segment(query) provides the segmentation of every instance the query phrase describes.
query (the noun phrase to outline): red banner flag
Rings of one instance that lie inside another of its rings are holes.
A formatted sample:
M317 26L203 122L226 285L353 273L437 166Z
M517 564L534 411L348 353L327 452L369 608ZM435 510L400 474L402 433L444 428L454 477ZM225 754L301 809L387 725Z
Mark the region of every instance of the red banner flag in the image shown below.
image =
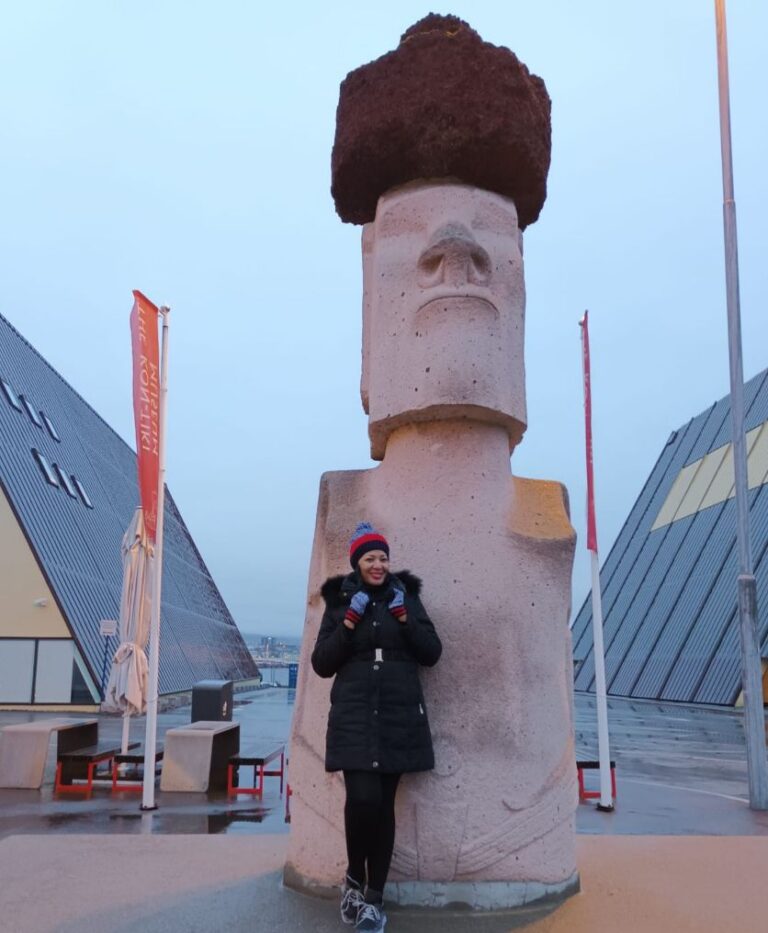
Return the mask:
M582 334L584 393L586 441L587 500L587 549L597 554L597 538L595 514L593 460L591 412L591 380L588 327L588 313L586 310L580 323Z
M143 509L145 527L150 542L155 543L158 513L159 458L160 436L160 375L158 329L158 308L139 291L133 290L134 302L130 317L133 359L133 394L139 486L141 503Z

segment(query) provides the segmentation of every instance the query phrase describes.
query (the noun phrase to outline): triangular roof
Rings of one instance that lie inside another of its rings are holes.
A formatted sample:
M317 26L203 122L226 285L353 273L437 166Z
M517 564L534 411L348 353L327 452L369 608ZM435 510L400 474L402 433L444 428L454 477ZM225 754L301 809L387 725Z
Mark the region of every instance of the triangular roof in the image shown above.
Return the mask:
M95 682L100 683L105 641L99 632L99 620L118 617L122 575L120 548L122 537L138 504L135 452L0 314L0 378L10 386L10 395L0 384L0 483ZM185 690L200 679L249 679L259 672L171 496L166 489L159 687L161 694ZM52 468L60 485L52 486L44 476L45 463ZM21 410L13 404L13 397L21 401Z
M736 525L731 442L730 396L726 396L671 434L601 569L607 688L610 695L720 705L734 705L741 691L740 648L738 627ZM744 384L745 419L749 452L749 498L753 562L758 591L759 641L765 657L768 616L768 369ZM572 632L576 665L575 689L594 692L594 660L592 646L592 610L590 593L575 620Z

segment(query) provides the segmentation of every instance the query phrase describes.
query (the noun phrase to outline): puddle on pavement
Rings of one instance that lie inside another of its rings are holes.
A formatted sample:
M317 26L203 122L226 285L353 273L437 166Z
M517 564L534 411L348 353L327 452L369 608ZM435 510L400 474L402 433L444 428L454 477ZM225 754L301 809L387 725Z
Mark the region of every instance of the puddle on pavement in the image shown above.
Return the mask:
M208 814L208 834L245 834L253 832L253 824L261 824L269 811L255 810L249 811L241 810L212 814Z
M30 826L28 820L24 831L41 832L53 831L79 833L174 834L210 834L239 835L263 832L261 825L268 818L274 832L286 831L287 827L282 814L277 814L269 808L249 808L226 810L211 813L201 812L186 812L162 808L149 814L140 811L98 812L66 812L41 814Z

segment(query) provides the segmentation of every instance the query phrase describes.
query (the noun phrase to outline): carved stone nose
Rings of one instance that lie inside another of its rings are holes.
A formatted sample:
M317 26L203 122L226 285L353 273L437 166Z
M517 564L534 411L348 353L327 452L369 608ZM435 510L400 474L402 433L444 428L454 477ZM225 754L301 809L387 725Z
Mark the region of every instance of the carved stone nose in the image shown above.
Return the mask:
M449 224L442 227L434 234L429 243L418 259L418 282L421 287L428 288L443 284L458 287L469 284L486 285L491 278L491 262L488 253L479 245L470 231L461 224Z

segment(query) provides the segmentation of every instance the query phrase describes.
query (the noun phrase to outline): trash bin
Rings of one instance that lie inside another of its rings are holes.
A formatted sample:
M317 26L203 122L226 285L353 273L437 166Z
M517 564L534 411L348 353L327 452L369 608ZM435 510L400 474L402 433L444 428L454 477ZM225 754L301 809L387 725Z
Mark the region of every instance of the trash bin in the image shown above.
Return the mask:
M192 685L192 696L191 722L200 721L232 721L233 694L233 682L229 680L204 680Z

